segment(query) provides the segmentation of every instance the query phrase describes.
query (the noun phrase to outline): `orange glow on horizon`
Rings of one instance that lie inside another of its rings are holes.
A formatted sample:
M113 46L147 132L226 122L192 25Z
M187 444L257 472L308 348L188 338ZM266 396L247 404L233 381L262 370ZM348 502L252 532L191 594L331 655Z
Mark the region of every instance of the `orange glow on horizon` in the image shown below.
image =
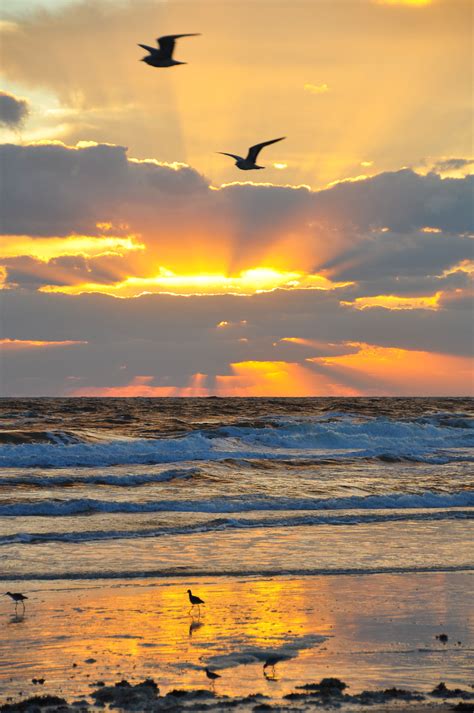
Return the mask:
M198 373L191 375L185 385L153 385L154 376L136 376L127 385L110 387L81 387L72 391L70 395L80 396L153 397L206 397L210 396L233 397L297 397L320 396L360 396L365 394L386 396L409 395L467 395L474 392L474 373L472 360L467 357L348 342L340 346L341 350L351 346L358 351L334 356L306 358L303 363L283 361L248 360L229 364L230 374L209 375ZM311 345L311 340L301 340L287 337L285 341Z

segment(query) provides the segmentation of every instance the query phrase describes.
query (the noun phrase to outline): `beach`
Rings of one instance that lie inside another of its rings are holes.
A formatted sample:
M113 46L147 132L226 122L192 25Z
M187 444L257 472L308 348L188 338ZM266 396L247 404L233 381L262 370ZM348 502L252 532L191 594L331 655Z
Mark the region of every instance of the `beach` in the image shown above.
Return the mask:
M0 537L2 590L26 594L26 609L3 596L0 605L0 705L47 694L97 707L101 694L135 696L133 687L151 678L159 689L140 688L152 697L136 705L146 710L253 709L266 705L281 710L305 710L317 705L376 710L444 710L469 698L474 691L473 530L474 507L472 401L451 399L286 399L238 400L158 399L4 400L1 463ZM327 698L313 687L325 679L336 679L346 685ZM204 605L191 607L186 590L203 599ZM205 667L221 676L214 683L206 678Z
M29 597L24 616L14 616L12 606L6 600L2 606L1 660L2 704L10 697L26 697L45 692L72 700L87 698L98 680L108 685L124 679L134 685L146 679L155 679L163 696L174 690L212 689L203 672L205 666L221 675L215 686L216 695L234 698L260 693L279 705L288 704L284 697L326 677L338 678L347 684L347 695L396 687L426 695L442 681L449 687L473 692L474 622L472 603L473 574L445 573L345 576L242 578L200 578L196 580L143 580L111 583L102 581L21 583ZM200 612L191 611L186 592L187 584L205 600ZM264 674L263 662L274 653L283 659ZM443 633L449 635L446 644L436 638ZM31 680L46 679L41 688ZM442 703L431 697L430 705Z

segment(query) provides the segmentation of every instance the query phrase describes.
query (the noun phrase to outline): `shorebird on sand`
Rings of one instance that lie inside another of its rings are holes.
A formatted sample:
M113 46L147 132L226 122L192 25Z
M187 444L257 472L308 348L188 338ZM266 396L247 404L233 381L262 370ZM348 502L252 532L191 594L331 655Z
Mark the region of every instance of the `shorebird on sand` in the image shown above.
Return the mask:
M159 68L164 68L183 64L187 63L175 60L172 58L176 39L183 37L196 36L201 33L190 33L186 34L169 35L160 37L156 41L160 48L156 48L142 44L137 44L150 53L141 60L151 66Z
M200 605L205 603L200 597L193 595L191 590L189 588L187 591L192 607L197 606L200 613Z
M272 670L273 676L275 673L275 665L280 662L286 659L285 658L284 656L272 655L265 660L263 667L264 675L267 668L271 668Z
M25 605L24 601L29 598L28 597L20 593L15 593L7 592L6 591L5 596L9 596L15 603L15 613L17 610L18 604L20 601L23 607L23 611L25 611Z
M264 169L265 167L257 165L256 161L259 153L264 147L280 141L287 137L281 137L257 144L249 148L247 156L245 158L231 153L221 152L217 152L223 155L229 156L236 159L235 165L242 170L249 170Z
M211 681L211 684L214 688L215 682L217 679L221 678L221 675L216 673L212 671L207 668L205 668L205 672L208 679Z

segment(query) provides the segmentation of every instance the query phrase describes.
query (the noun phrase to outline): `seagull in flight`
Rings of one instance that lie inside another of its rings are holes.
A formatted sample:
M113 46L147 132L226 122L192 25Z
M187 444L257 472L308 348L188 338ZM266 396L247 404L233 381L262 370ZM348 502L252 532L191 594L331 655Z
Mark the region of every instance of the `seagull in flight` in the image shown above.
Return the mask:
M193 33L189 34L184 34L168 35L157 38L156 42L160 48L156 48L143 44L137 44L150 53L141 60L151 66L160 68L165 67L169 67L177 65L186 64L186 62L178 61L172 58L176 39L183 37L196 36L201 33Z
M259 153L264 147L280 141L287 137L281 137L275 139L260 143L250 147L247 155L245 158L231 153L221 152L217 152L223 155L229 156L236 159L235 165L242 170L247 170L264 169L265 167L257 165L256 161Z

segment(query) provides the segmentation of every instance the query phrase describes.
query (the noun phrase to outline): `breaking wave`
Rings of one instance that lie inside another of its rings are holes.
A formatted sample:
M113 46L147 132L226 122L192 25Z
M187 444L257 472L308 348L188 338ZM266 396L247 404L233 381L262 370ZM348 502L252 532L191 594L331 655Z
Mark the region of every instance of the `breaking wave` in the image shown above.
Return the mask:
M474 460L468 449L474 448L474 434L473 421L467 418L434 416L410 421L393 420L386 418L365 418L326 414L325 418L289 419L274 419L263 427L229 426L194 431L178 437L146 438L117 437L100 440L96 433L41 432L45 438L39 440L38 431L33 441L11 441L0 446L0 466L23 468L44 467L57 468L169 463L174 462L236 459L306 459L377 458L390 461L407 460L437 463L447 463L454 460Z

